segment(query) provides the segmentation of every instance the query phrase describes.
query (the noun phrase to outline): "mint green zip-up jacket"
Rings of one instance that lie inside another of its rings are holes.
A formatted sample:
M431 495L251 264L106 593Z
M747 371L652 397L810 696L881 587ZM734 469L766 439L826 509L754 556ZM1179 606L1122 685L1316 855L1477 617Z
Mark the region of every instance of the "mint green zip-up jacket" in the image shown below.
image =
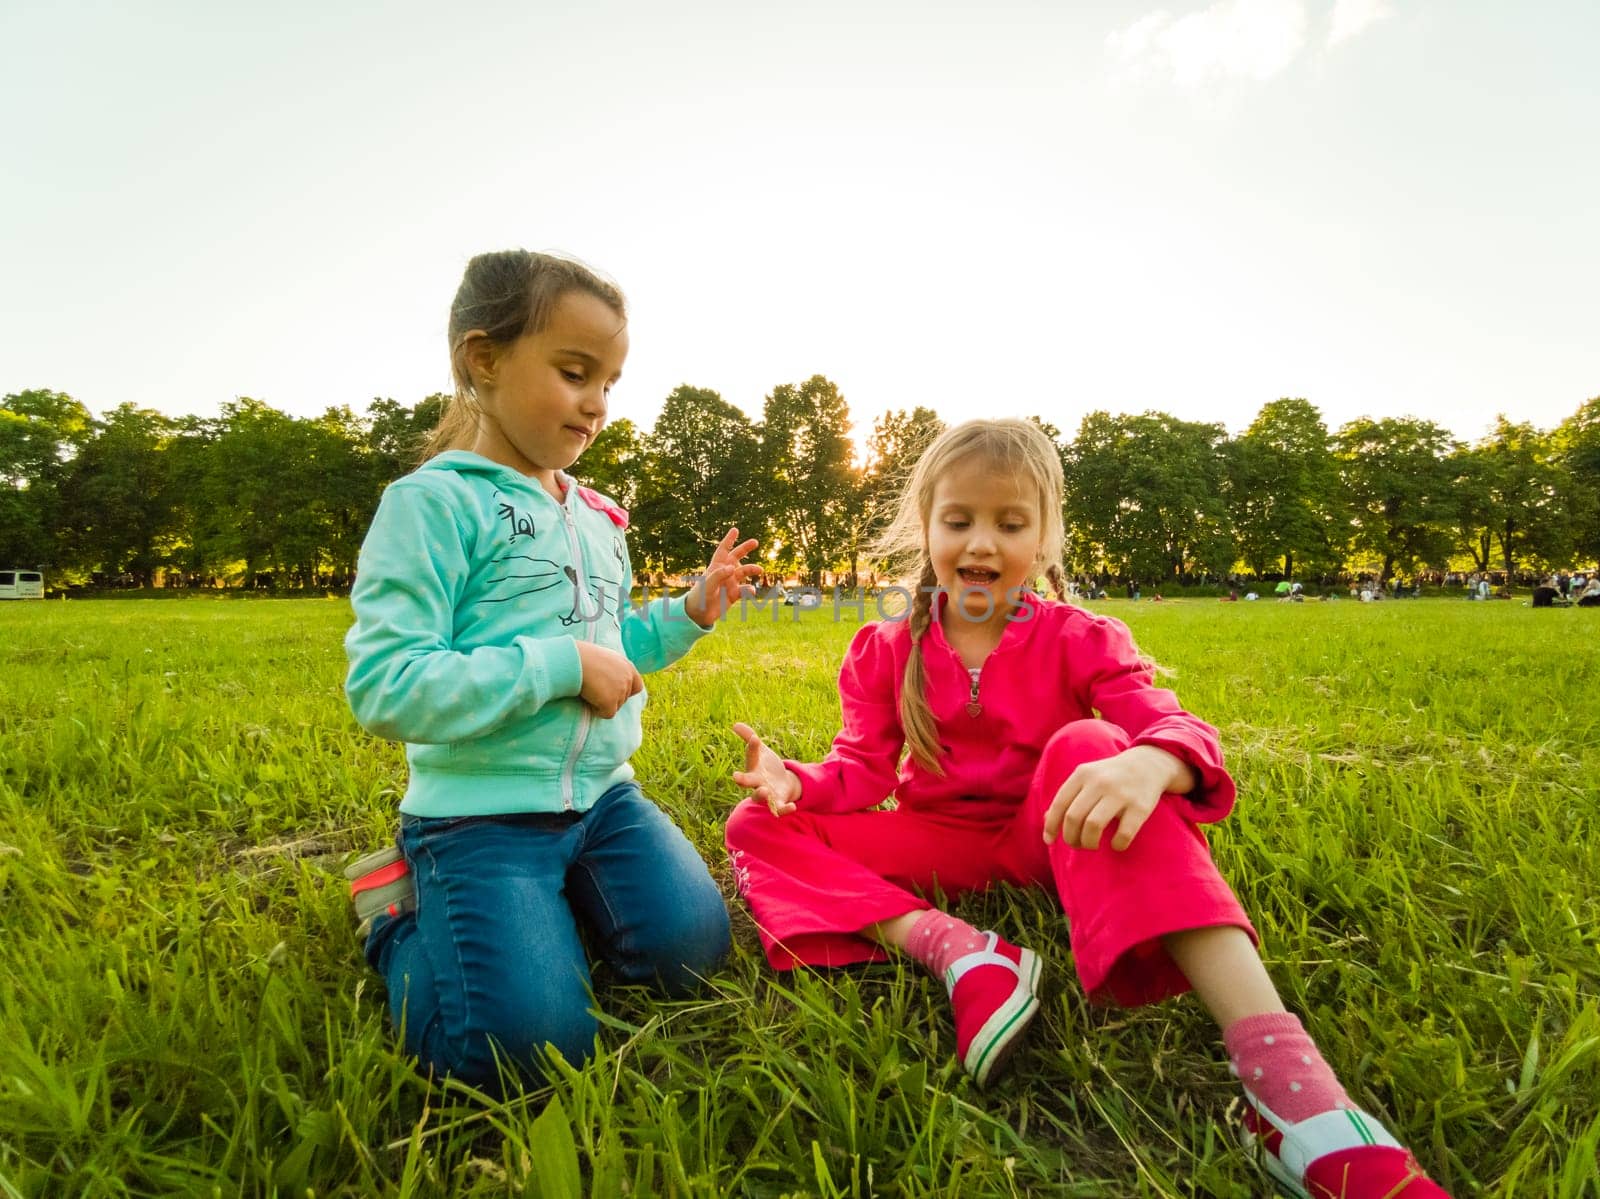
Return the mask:
M356 621L345 640L349 666L345 689L357 720L374 734L406 742L410 776L401 811L426 817L588 809L609 788L634 776L628 760L640 743L644 692L634 696L611 719L602 719L577 697L582 683L577 641L591 641L625 654L643 675L671 664L707 632L687 615L683 598L656 600L640 608L629 602L632 574L623 531L627 517L608 500L564 477L565 501L557 502L535 480L471 452L453 451L436 457L386 489L362 548L352 598Z

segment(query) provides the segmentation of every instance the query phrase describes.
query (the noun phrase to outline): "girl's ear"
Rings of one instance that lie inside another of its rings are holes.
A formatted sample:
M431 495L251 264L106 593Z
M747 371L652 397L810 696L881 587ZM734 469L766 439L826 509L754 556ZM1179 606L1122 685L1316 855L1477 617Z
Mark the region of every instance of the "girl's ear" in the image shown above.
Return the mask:
M494 343L483 330L474 329L464 334L459 343L462 368L476 391L493 385L496 355Z

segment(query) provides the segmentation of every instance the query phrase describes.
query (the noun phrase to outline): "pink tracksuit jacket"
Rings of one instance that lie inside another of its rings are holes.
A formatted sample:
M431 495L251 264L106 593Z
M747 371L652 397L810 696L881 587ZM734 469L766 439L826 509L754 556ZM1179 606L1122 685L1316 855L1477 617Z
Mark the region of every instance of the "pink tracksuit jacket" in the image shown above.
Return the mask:
M803 783L795 813L779 818L751 798L731 812L725 835L735 876L772 966L840 965L883 958L882 948L859 930L926 905L935 890L951 898L998 883L1054 889L1068 921L1077 972L1092 1000L1129 1004L1150 1002L1187 990L1189 983L1162 947L1167 933L1230 924L1255 934L1231 889L1218 873L1198 824L1223 817L1234 805L1235 787L1223 764L1215 729L1184 711L1170 691L1153 686L1153 673L1121 623L1066 604L1028 597L1025 619L1011 621L974 681L935 621L923 640L926 691L945 752L941 777L903 756L898 703L911 642L906 621L865 625L853 639L840 673L843 728L821 763L787 762ZM1198 784L1188 795L1166 795L1126 851L1080 849L1042 841L1043 817L1053 796L1075 767L1143 743L1169 751L1193 768ZM893 793L894 809L875 808Z
M935 620L924 637L925 689L945 747L944 777L929 773L910 758L897 770L903 740L898 707L911 641L908 621L869 623L851 641L839 675L844 724L825 760L818 764L786 763L804 783L798 810L839 812L872 807L894 793L902 806L916 808L971 797L1020 799L1026 794L1048 739L1066 724L1095 714L1126 731L1134 745L1151 744L1172 753L1196 770L1200 784L1189 795L1173 799L1195 823L1219 820L1232 809L1236 787L1224 767L1216 729L1183 710L1172 691L1153 687L1153 667L1141 657L1123 623L1067 604L1029 597L997 646L983 664L977 686L978 717L967 714L973 687L967 670Z

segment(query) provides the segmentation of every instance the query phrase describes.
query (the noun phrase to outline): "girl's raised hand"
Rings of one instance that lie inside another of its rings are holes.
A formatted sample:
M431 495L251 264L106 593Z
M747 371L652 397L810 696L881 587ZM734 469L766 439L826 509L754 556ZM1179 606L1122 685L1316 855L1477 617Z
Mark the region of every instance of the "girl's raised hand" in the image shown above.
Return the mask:
M1190 791L1196 783L1190 767L1174 755L1153 745L1134 746L1110 758L1084 763L1076 768L1057 792L1044 817L1043 838L1048 845L1059 837L1072 848L1097 849L1104 831L1115 821L1118 827L1110 846L1116 850L1127 850L1164 793Z
M745 564L740 561L759 544L756 539L750 539L737 543L738 531L736 527L728 530L713 553L705 572L686 598L686 610L691 619L703 627L711 627L741 596L741 587L744 582L761 576L763 569L758 563Z
M755 799L765 802L774 816L781 816L794 811L802 789L801 781L770 748L766 747L751 726L743 723L735 723L732 730L744 740L746 748L745 770L733 772L733 781L751 791Z

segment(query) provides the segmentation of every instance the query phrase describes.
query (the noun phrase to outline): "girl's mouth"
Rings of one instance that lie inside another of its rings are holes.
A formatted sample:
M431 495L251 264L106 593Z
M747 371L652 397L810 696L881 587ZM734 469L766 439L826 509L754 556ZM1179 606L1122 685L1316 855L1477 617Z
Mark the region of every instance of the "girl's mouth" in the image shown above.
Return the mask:
M999 578L999 572L990 569L969 567L958 569L957 574L959 579L965 584L979 587L988 586Z

